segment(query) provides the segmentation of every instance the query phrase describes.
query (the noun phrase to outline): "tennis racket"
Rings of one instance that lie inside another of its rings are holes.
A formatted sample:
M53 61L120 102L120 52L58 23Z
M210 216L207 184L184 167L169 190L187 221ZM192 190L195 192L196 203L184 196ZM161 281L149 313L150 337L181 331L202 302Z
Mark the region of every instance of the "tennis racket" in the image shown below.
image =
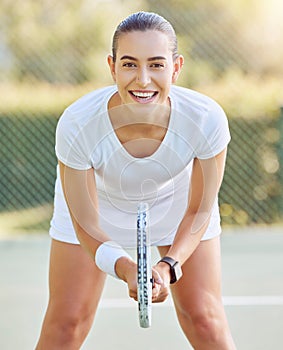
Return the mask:
M138 294L139 323L142 328L147 328L151 326L151 315L152 293L152 280L151 257L151 253L149 231L149 224L148 203L140 203L138 207L137 222L137 252L138 286L137 290Z

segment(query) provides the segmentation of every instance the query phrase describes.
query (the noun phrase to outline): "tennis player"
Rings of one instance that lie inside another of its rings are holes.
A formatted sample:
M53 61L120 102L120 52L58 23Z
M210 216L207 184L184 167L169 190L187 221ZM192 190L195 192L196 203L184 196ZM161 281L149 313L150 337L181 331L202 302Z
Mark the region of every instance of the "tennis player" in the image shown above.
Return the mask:
M226 116L220 106L211 99L197 92L175 85L185 59L178 54L176 36L171 24L162 17L153 13L140 12L131 15L118 25L113 38L113 50L107 61L115 84L92 92L78 100L66 109L59 121L56 134L56 154L58 158L58 177L56 181L54 211L50 232L52 239L50 263L50 298L38 345L36 350L79 349L87 336L96 312L107 273L127 283L130 297L137 300L137 265L124 249L136 246L136 219L138 203L142 201L149 203L152 245L157 246L162 259L153 266L154 287L152 294L153 302L163 302L171 290L179 321L185 335L195 349L222 350L235 349L225 314L221 296L220 242L219 238L221 231L217 197L224 173L226 150L230 137Z

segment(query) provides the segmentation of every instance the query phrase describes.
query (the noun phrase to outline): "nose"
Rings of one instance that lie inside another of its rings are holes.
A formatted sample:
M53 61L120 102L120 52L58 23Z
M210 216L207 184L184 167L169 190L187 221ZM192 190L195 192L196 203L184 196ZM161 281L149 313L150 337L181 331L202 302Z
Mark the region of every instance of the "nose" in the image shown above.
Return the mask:
M150 75L146 67L140 67L140 68L137 73L136 82L142 87L146 87L151 81Z

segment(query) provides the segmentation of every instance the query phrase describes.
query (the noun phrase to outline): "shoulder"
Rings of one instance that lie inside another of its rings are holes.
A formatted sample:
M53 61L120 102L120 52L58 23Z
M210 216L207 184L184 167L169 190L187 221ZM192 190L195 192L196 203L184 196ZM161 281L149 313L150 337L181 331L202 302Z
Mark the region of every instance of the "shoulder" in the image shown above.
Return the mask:
M225 113L220 105L213 99L201 93L188 89L174 86L171 92L170 96L174 113L177 117L174 118L174 131L186 138L190 140L190 144L199 158L208 158L217 154L216 152L223 150L230 140L230 135L228 121Z
M86 133L91 127L92 131L96 130L101 118L107 111L107 107L108 101L111 95L117 90L116 86L111 86L93 91L87 94L80 98L69 106L65 110L59 119L56 130L56 134L62 137L68 138L72 139L83 132Z
M218 111L222 113L223 111L222 107L214 100L210 97L194 90L189 89L184 87L176 86L172 86L170 94L170 98L172 99L172 102L175 107L176 108L181 111L187 111L194 112L203 116L205 113L214 112Z
M185 120L189 121L189 124L193 124L197 129L205 133L208 133L214 129L222 128L227 129L228 125L227 117L223 109L216 101L209 97L196 91L181 87L173 86L171 91L170 96L172 103L172 107L179 116L179 123L183 124Z
M90 122L95 122L95 120L98 120L101 113L107 111L107 104L110 97L117 90L116 86L109 86L91 92L83 96L74 102L69 106L65 109L58 122L57 129L60 128L66 131L72 129L80 129L85 126Z
M69 113L74 114L80 114L90 113L97 110L97 109L101 108L102 105L107 102L110 97L117 89L117 88L114 84L113 86L109 86L99 89L92 91L89 93L83 96L74 102L68 107L66 109Z
M107 123L100 122L102 120L106 120L105 115L109 98L116 90L116 85L91 92L77 100L66 109L58 122L56 130L56 155L63 163L77 169L88 169L91 165L90 160L90 156L93 150L107 132Z

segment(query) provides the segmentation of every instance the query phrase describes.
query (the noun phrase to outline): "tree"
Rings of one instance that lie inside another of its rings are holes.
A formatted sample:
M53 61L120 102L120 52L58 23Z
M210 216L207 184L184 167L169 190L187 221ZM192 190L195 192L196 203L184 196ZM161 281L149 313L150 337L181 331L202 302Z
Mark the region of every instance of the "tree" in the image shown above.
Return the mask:
M26 80L42 80L51 83L65 83L78 84L98 78L101 79L101 67L97 62L101 62L109 51L109 42L113 30L122 17L126 15L129 9L135 10L135 6L132 2L119 0L114 1L60 0L36 0L14 1L4 0L0 5L0 21L2 25L2 45L5 50L5 56L9 55L12 61L8 78L19 81ZM115 11L112 10L115 4Z

